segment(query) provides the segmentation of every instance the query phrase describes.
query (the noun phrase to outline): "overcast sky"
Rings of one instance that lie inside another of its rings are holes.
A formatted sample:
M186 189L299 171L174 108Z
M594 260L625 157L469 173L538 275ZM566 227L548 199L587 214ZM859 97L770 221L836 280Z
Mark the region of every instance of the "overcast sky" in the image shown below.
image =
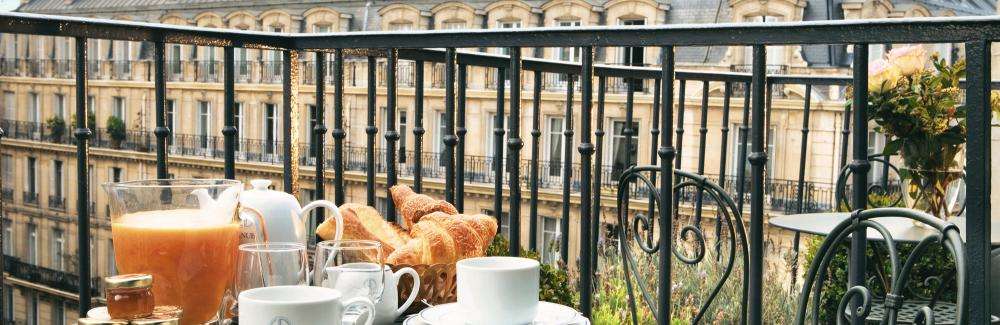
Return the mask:
M0 12L5 11L10 11L16 9L19 3L19 0L0 0Z

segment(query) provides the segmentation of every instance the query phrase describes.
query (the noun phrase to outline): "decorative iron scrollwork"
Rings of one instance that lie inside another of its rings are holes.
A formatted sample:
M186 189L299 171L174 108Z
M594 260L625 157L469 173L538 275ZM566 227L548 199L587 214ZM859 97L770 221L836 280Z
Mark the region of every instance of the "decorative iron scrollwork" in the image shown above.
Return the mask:
M654 238L652 231L658 222L652 218L657 208L666 206L662 200L654 179L648 176L661 172L659 166L636 166L625 170L619 178L618 189L618 210L619 238L624 239L618 244L624 268L626 286L633 325L638 323L636 296L633 279L643 302L649 309L655 309L656 297L639 277L638 264L627 239L633 239L642 252L650 255L660 253L660 238ZM725 259L706 259L706 235L697 224L687 224L679 227L675 234L671 228L671 241L682 240L692 252L686 254L676 245L671 245L671 254L686 265L695 265L699 263L719 263L724 266L724 271L717 283L713 284L695 317L691 320L692 324L698 324L710 310L713 303L733 273L739 255L744 279L748 278L748 267L749 263L747 237L741 214L734 201L728 196L723 188L710 181L704 176L675 169L674 174L677 183L672 186L674 192L689 190L700 191L705 197L702 203L715 203L717 218L722 222L728 235L723 239L721 234L716 234L720 241L725 240L730 244ZM640 193L649 197L649 202L645 213L634 213L631 221L627 201L633 193ZM671 214L673 222L694 218L680 218L678 205L673 205ZM742 301L747 302L748 284L742 280ZM746 323L746 302L741 307L740 322ZM658 323L666 323L669 321L657 319ZM632 183L637 183L637 188L633 189ZM670 281L670 279L659 279L659 281ZM694 209L702 209L700 205Z

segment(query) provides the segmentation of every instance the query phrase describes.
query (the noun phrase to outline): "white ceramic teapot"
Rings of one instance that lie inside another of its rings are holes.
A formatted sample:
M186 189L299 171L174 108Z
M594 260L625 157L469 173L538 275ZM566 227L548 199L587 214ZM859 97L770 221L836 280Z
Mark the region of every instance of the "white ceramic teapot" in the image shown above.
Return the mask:
M240 205L258 210L262 214L268 242L295 242L307 245L307 235L306 224L308 220L308 214L311 210L321 207L325 208L330 217L335 218L336 226L335 240L340 240L343 232L343 219L337 206L332 202L325 200L314 201L302 207L292 194L268 189L272 182L264 179L256 179L250 181L252 188L239 194Z

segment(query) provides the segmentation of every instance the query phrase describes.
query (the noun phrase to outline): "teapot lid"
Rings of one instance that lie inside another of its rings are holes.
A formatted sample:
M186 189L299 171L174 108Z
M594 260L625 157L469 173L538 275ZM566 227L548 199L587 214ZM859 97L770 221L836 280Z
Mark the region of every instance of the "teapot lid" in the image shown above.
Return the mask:
M254 179L250 181L252 189L247 190L240 194L240 202L244 205L259 209L266 214L274 209L288 209L292 211L300 211L301 207L297 199L290 194L280 191L270 190L269 187L273 181L265 179Z

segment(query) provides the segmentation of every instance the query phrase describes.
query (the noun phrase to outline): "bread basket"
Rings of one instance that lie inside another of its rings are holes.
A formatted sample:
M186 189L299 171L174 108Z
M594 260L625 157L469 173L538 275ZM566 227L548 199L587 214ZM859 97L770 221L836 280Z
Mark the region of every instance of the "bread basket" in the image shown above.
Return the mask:
M420 284L419 293L413 304L409 307L405 314L414 314L427 307L427 304L435 305L453 302L457 301L456 284L456 263L450 263L448 264L418 265L389 265L394 272L406 267L412 268L416 271L420 278ZM397 286L398 293L401 301L408 297L413 286L412 278L407 276L401 278Z

